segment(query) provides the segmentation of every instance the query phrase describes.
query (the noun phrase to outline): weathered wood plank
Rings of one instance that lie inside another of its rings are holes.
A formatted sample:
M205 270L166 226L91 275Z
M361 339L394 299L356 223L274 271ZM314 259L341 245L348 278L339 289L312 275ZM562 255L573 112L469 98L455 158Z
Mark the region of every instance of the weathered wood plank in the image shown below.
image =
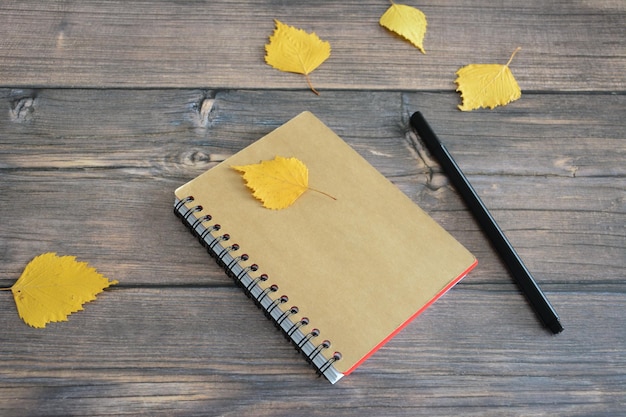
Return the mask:
M504 111L474 113L470 117L451 106L454 94L428 94L333 92L321 100L294 92L207 92L199 90L48 90L32 91L0 90L0 97L13 112L0 113L0 171L2 192L0 244L4 258L0 283L9 285L33 256L46 250L72 254L94 263L102 272L129 285L159 284L232 285L171 213L172 193L176 187L273 129L301 110L311 109L478 256L481 264L469 282L484 285L510 285L510 279L457 196L406 125L406 117L419 108L448 145L529 266L541 281L560 289L572 281L606 289L624 278L624 169L626 128L619 118L626 96L529 95ZM592 126L573 122L572 114L582 121L594 119ZM607 110L598 115L595 109L601 105ZM262 104L268 100L276 104L270 108Z
M172 212L172 190L181 184L170 178L129 178L117 173L97 170L93 172L61 173L42 172L1 174L3 199L0 211L3 221L0 237L0 247L3 254L0 283L5 286L17 278L28 261L37 254L48 251L74 255L95 264L101 272L128 285L158 284L163 285L231 285L231 281L220 270ZM473 183L493 209L493 213L527 264L547 286L554 285L562 289L572 282L602 287L623 282L625 241L623 197L626 187L614 184L613 179L550 179L532 187L528 187L528 178L481 178ZM403 179L395 182L448 230L473 251L480 261L479 267L471 276L470 282L499 286L510 284L510 279L484 237L451 189L431 190L411 177L408 182ZM557 189L559 196L551 198Z
M421 145L408 135L408 118L413 111L420 109L469 174L582 177L587 176L624 176L626 168L622 162L626 159L626 128L622 116L626 103L625 95L529 94L508 107L490 111L467 113L455 110L456 95L452 93L332 92L318 98L297 92L271 91L140 90L46 90L0 89L0 101L11 110L0 114L3 156L0 167L7 169L65 169L110 168L142 169L155 175L179 173L188 177L190 169L198 173L267 133L301 111L311 110L389 177L399 177L425 171ZM491 153L497 154L498 158L485 157Z
M296 5L266 0L251 2L232 0L197 2L152 1L143 2L117 2L95 1L46 2L35 5L17 1L4 1L0 7L0 85L16 87L148 87L283 88L308 89L301 75L280 73L263 62L264 46L273 30L273 18L312 31L330 42L333 50L331 58L313 74L313 83L322 91L329 89L382 89L395 90L454 89L455 71L465 64L486 62L505 63L517 45L524 48L513 63L514 71L523 90L625 91L623 71L626 64L622 37L626 11L622 2L607 0L565 2L547 2L539 0L494 2L483 0L465 4L451 1L410 4L423 10L429 21L425 43L426 55L379 27L378 19L389 5L381 1L301 2Z
M394 415L407 416L425 415L446 416L462 410L473 416L530 415L570 416L575 415L618 415L623 409L626 334L623 321L625 293L588 293L566 292L552 295L561 308L567 331L553 337L538 325L517 292L492 292L461 284L405 329L350 376L335 386L316 378L314 372L237 288L114 288L104 293L83 311L71 316L68 323L52 324L45 331L32 329L23 324L10 308L0 316L0 355L4 360L0 376L0 412L3 416L22 415L229 415L337 415L358 416L387 414L391 406Z

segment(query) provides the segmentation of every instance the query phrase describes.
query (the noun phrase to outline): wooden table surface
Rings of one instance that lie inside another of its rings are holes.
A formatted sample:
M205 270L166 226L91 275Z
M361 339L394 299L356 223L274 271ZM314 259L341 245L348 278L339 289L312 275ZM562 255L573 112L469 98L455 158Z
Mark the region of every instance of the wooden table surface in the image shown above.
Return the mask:
M433 416L619 416L626 410L626 3L622 0L434 1L405 3L422 9L429 21L424 54L377 24L389 1L144 1L140 2L68 1L27 2L6 0L0 6L0 287L10 287L33 256L46 252L78 256L118 283L64 322L50 324L44 329L29 328L18 316L10 291L0 292L0 416L136 415ZM353 373L334 386L319 378L206 253L172 212L174 189L306 109L313 112L472 251L481 263L472 273ZM543 328L461 200L407 124L415 110L420 110L446 144L561 316L565 330L556 337ZM301 75L280 72L264 64L264 46L274 28L273 19L314 32L332 44L332 56L310 76L320 95L311 93ZM505 63L517 46L522 47L510 66L524 93L519 101L493 110L459 111L460 97L455 91L455 71L469 63Z

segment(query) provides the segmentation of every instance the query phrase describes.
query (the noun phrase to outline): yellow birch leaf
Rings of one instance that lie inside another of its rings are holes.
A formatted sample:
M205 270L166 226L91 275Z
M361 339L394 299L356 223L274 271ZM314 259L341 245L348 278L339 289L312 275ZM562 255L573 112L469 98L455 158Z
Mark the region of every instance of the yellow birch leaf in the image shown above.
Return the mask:
M263 161L257 164L253 164L241 166L232 166L232 168L242 173L247 186L252 190L253 196L261 201L264 207L271 209L277 210L286 208L292 205L303 193L308 190L316 191L334 199L335 198L323 192L313 189L308 186L308 169L304 163L295 157L288 158L277 156L273 160Z
M58 256L54 253L45 253L34 258L25 268L21 276L11 288L16 304L19 316L29 325L36 328L44 328L46 324L50 322L67 321L67 316L81 310L84 303L94 300L98 294L105 288L118 283L116 280L110 281L84 262L79 262L72 256Z
M265 45L265 49L266 53L265 60L267 64L281 71L296 73L305 75L306 80L310 88L314 93L319 95L318 91L312 86L309 76L310 73L322 64L325 60L329 58L331 51L330 43L322 40L314 33L308 33L303 30L285 24L275 19L276 29L269 38L269 43Z
M462 100L462 104L458 106L461 111L469 111L483 107L492 109L497 106L507 104L520 98L521 96L521 90L509 67L512 60L515 55L521 48L517 48L513 53L506 65L494 64L472 64L465 66L458 70L456 74L459 77L454 81L458 86L456 91L461 93Z
M381 17L379 21L380 25L406 39L423 53L425 53L423 46L423 41L427 27L427 20L425 14L418 9L407 5L396 4L392 2L392 4Z

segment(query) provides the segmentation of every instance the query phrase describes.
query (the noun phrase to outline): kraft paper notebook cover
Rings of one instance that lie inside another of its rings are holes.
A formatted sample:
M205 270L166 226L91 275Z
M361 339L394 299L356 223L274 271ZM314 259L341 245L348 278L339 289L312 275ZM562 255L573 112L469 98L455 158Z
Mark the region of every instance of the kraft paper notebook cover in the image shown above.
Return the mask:
M420 313L448 290L476 265L475 257L355 151L311 113L305 112L176 190L175 211L228 273L257 304L315 368L332 383L351 372ZM334 196L336 200L308 190L291 206L282 210L268 210L252 195L241 175L232 166L249 165L277 157L297 157L309 168L309 186Z

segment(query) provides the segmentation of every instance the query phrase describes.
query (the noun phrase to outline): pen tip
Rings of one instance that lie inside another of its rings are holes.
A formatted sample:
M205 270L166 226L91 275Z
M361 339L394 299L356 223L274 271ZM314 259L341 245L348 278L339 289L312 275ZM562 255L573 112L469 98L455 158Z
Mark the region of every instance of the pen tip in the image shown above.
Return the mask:
M552 331L553 334L557 334L562 332L563 331L563 327L558 318L557 319L549 323L547 323L548 328Z

